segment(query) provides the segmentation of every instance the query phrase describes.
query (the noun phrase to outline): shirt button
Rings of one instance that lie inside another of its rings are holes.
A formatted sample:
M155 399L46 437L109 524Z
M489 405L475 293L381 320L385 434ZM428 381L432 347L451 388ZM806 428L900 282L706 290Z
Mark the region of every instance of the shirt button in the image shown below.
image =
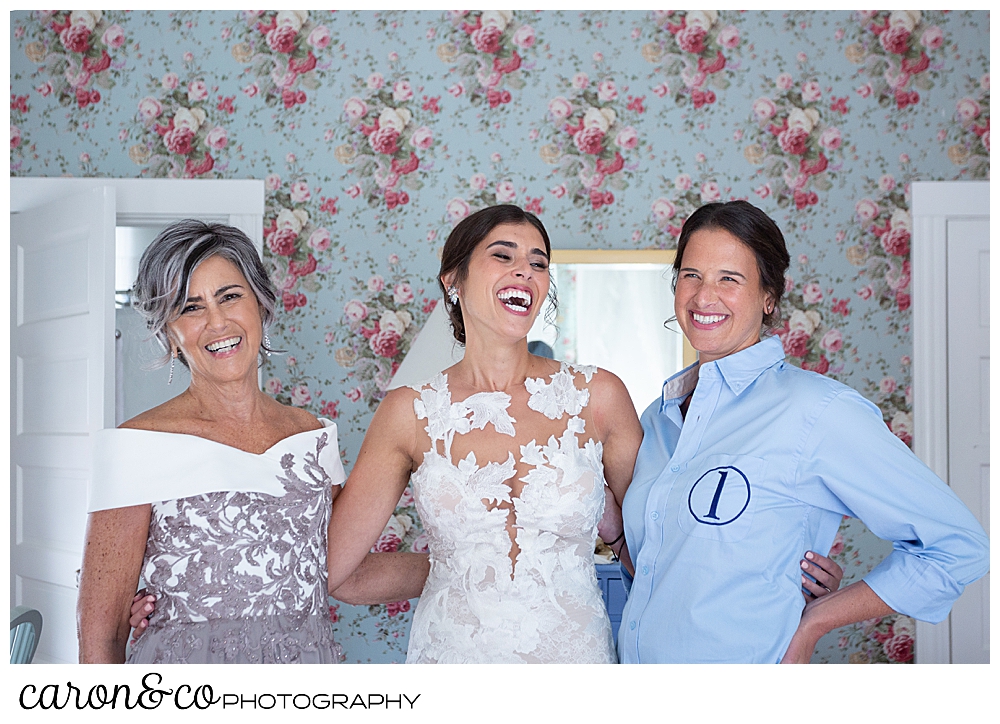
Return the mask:
M629 625L630 630L634 630L636 627L636 623L635 621L631 621Z
M659 516L659 515L658 511L653 511L651 514L651 519L655 521L656 520L658 520Z
M642 568L642 571L643 575L648 575L649 571L649 570L648 566L644 565Z
M670 468L672 472L678 472L680 468L680 466L678 465L674 465Z

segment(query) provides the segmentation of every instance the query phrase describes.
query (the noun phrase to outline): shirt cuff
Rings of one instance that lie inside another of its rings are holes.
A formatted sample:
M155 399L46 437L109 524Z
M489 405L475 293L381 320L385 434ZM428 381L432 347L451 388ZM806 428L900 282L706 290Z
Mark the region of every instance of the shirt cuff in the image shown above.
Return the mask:
M909 553L895 550L864 578L869 587L889 606L895 611L929 623L938 623L946 619L954 602L965 588L934 563Z

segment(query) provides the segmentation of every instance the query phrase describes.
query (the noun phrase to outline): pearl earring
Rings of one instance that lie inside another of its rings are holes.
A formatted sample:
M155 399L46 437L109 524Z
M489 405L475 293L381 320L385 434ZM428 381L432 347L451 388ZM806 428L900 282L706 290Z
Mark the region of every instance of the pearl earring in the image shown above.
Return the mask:
M455 286L450 286L447 291L449 301L453 305L457 304L459 299L458 292Z

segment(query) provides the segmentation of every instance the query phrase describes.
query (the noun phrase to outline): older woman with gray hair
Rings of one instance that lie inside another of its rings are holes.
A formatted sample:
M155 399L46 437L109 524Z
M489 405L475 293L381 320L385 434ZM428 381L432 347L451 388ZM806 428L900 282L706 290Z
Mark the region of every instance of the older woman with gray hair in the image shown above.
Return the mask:
M344 480L335 424L277 402L258 388L260 356L270 353L265 331L273 318L276 296L252 242L236 228L187 220L166 228L142 255L133 303L166 351L164 360L190 369L190 386L173 399L95 437L89 517L78 607L78 628L81 662L124 662L129 629L128 611L141 572L158 604L145 633L127 656L130 663L336 663L340 652L332 637L327 598L327 533L332 501Z

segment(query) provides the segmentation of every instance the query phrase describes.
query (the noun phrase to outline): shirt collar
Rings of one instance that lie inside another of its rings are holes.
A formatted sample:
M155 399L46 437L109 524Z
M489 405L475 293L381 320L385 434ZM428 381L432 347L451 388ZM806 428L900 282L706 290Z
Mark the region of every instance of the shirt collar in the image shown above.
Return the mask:
M784 353L782 342L777 336L771 336L741 351L700 366L696 363L676 374L664 382L661 401L661 412L670 405L677 405L694 389L699 378L721 376L735 394L739 395L766 370L783 361Z

